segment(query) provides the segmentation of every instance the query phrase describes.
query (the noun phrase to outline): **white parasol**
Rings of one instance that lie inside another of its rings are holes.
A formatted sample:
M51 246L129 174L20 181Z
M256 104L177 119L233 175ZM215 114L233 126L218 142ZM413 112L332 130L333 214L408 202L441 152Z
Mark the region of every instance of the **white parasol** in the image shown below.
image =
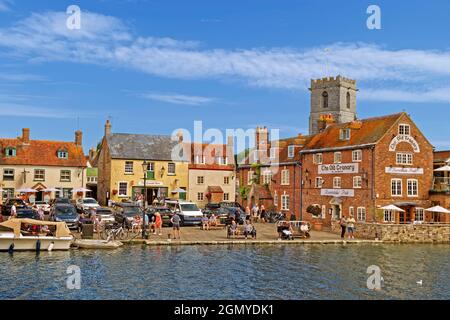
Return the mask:
M386 210L393 211L404 212L406 211L396 206L391 204L391 205L386 206L382 207L381 208L381 209Z

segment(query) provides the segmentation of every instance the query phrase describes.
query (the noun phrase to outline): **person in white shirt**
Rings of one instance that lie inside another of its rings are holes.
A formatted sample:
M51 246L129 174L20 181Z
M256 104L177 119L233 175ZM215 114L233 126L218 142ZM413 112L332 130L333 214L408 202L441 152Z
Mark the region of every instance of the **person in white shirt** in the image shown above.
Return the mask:
M11 212L10 219L18 217L17 216L17 210L15 205L14 203L11 207Z
M252 209L253 213L253 222L257 222L259 213L259 206L256 204L255 204Z

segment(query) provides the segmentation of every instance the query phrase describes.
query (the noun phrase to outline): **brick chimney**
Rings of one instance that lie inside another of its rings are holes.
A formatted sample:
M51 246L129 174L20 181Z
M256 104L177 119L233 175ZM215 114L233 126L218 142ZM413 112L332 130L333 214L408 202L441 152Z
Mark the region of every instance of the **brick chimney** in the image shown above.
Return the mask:
M268 131L267 127L257 127L256 130L256 141L255 141L257 149L260 150L267 150L268 144L268 139L269 139L268 135Z
M105 137L106 136L111 134L111 124L109 119L108 119L105 124L104 133Z
M75 132L75 143L77 146L81 146L83 143L83 132L80 131L82 130L78 130L76 131Z
M31 143L30 142L30 129L28 128L23 128L22 131L22 139L21 137L22 143L27 144Z

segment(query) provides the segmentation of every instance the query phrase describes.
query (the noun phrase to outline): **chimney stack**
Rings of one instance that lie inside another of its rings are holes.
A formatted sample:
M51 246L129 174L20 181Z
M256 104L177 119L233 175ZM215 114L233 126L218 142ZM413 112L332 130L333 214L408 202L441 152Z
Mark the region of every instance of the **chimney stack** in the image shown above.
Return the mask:
M25 144L29 144L30 142L30 129L28 128L23 128L22 131L22 142Z
M105 136L112 134L111 133L111 124L109 118L106 122L104 132Z
M78 130L76 131L75 132L75 143L77 146L81 146L82 144L82 131Z
M90 148L89 153L89 159L92 160L94 159L97 153L96 149L94 148Z

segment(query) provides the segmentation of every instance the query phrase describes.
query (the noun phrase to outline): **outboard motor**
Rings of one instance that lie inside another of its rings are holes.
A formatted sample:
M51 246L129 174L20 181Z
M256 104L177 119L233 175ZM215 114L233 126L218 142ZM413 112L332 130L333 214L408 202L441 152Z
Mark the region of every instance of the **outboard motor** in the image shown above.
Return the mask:
M38 239L36 243L36 253L39 254L41 246L41 243L39 239Z
M51 242L48 248L48 251L51 252L52 251L54 246L54 242Z
M9 246L8 251L8 253L11 254L14 252L14 243L13 243Z

